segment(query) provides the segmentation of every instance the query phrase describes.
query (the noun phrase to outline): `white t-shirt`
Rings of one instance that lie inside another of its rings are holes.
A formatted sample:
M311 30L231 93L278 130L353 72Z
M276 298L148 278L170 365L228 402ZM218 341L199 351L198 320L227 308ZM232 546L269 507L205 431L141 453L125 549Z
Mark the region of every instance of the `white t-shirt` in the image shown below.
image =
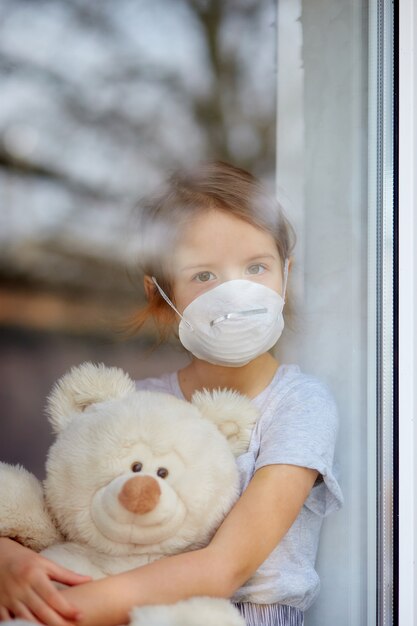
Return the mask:
M290 464L318 470L322 478L315 484L294 523L278 545L245 585L238 590L233 598L233 602L274 603L286 604L305 610L311 605L319 591L319 579L314 567L321 525L324 516L340 508L343 498L333 470L333 459L337 428L337 411L333 398L325 386L314 377L302 373L297 365L280 365L271 383L253 400L260 411L260 416L253 430L248 451L237 458L241 481L241 491L245 489L256 470L269 464ZM184 399L178 380L177 371L159 377L136 381L137 388L165 392Z

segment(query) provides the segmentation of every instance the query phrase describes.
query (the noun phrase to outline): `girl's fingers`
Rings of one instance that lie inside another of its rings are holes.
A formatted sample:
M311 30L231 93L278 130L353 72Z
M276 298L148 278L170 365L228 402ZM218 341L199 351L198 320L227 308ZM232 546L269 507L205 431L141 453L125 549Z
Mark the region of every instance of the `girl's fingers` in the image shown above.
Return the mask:
M27 606L25 608L28 613L32 615L32 620L50 626L68 626L69 622L64 619L55 611L40 597L31 589L27 597Z
M80 613L78 609L72 605L58 589L54 585L47 577L37 581L33 588L34 591L43 603L57 613L68 620L74 621L75 620L80 619Z
M10 612L4 607L0 607L0 620L3 621L7 621L12 619Z
M87 582L91 580L91 576L87 576L79 574L52 562L49 562L47 569L49 576L54 580L62 583L71 586Z
M33 622L38 623L38 621L31 611L29 610L27 606L17 599L13 604L13 613L16 618L20 618L29 621Z

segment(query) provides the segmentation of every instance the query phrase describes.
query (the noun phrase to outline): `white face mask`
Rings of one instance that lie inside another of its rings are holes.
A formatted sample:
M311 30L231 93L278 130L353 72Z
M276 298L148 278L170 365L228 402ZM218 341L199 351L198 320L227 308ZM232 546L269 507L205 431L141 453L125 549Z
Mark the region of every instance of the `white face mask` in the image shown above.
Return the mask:
M184 347L192 353L195 357L216 365L236 367L245 365L274 346L284 329L283 310L288 271L288 259L284 267L284 278L283 297L267 286L245 279L238 279L225 282L195 298L184 310L182 316L162 290L153 276L152 279L162 296L181 318L179 326L179 338Z

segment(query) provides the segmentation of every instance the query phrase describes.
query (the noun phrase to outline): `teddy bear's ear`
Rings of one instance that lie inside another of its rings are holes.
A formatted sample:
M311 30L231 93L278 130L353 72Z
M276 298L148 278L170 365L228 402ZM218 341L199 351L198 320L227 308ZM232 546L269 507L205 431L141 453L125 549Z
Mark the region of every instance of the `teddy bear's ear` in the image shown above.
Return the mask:
M215 390L210 392L204 389L203 391L198 391L193 394L191 402L199 409L203 416L213 422L227 439L229 443L234 455L237 456L247 451L252 431L258 416L258 411L253 403L246 397L235 391L225 389L223 390Z
M62 430L73 419L74 415L82 412L89 406L95 403L124 396L135 391L135 384L121 369L113 367L109 368L102 364L96 365L88 362L73 368L56 382L47 400L46 411L53 429L56 433Z

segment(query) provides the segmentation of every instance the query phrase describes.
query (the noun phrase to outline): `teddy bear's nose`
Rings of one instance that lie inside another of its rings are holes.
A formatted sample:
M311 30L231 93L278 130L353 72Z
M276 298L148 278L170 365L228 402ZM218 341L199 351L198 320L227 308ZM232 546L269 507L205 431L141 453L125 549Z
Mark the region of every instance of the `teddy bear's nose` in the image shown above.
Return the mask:
M156 506L159 500L161 492L158 482L150 476L137 476L131 478L125 482L118 496L121 505L129 511L136 514L144 514L152 511Z

